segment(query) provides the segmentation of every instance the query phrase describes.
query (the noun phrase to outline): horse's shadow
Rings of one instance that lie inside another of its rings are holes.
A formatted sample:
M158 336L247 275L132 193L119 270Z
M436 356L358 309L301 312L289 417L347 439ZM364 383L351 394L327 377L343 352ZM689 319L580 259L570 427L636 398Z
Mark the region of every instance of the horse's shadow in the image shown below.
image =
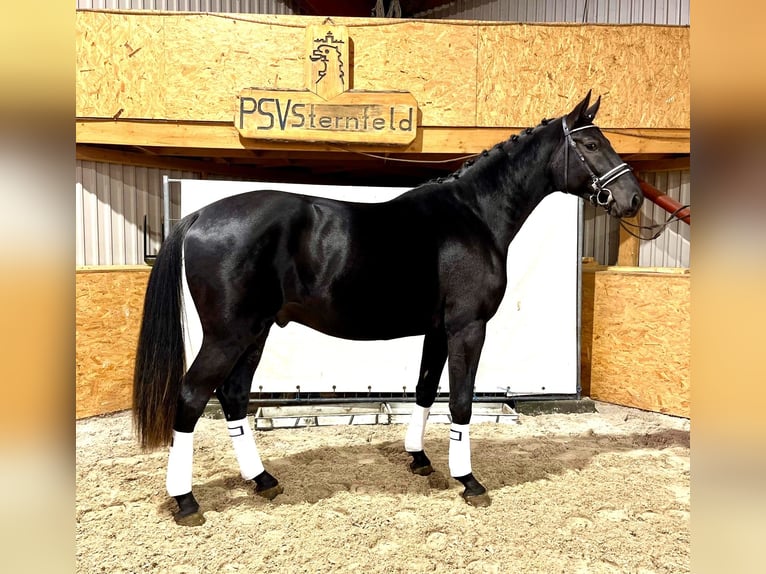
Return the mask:
M265 467L284 485L284 492L271 502L254 495L253 482L244 481L237 473L236 468L221 469L215 478L195 484L194 492L204 511L222 511L237 507L266 510L271 505L315 503L342 493L355 493L397 496L427 497L437 495L446 488L460 493L463 485L452 479L443 480L448 474L448 440L430 440L425 446L440 480L413 475L409 470L410 456L404 451L402 441L370 443L338 447L322 447L283 457L277 457L263 451ZM672 430L626 435L558 435L510 440L472 438L473 465L476 476L491 491L550 478L570 471L579 471L587 467L595 456L607 453L626 452L642 449L659 450L674 447L689 447L689 431ZM175 512L175 504L171 498L160 506L160 512Z

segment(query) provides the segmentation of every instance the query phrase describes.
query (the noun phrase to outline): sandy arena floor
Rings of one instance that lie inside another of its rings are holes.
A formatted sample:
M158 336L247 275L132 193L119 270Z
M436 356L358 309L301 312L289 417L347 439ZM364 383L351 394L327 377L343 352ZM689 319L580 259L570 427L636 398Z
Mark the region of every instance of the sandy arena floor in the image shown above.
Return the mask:
M77 573L321 573L325 572L554 573L681 573L690 571L690 475L689 420L597 403L598 414L521 416L519 425L481 423L472 425L473 473L489 489L493 504L487 508L471 508L458 496L463 486L450 478L448 490L432 487L428 478L411 475L403 448L404 425L318 427L255 432L265 467L281 481L286 491L271 502L253 495L251 486L241 479L223 420L201 419L195 435L194 492L208 522L197 528L177 527L171 516L176 504L164 493L166 451L142 454L133 438L130 412L78 421L76 517ZM426 432L426 451L437 470L447 474L448 425L431 423Z

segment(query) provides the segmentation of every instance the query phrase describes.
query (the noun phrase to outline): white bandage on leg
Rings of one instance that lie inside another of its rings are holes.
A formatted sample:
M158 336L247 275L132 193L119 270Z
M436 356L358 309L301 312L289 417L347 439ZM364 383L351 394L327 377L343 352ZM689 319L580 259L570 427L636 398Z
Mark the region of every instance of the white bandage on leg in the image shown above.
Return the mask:
M470 448L469 425L461 425L452 423L450 427L449 460L450 473L452 477L461 477L471 473L471 453Z
M166 482L167 493L171 496L177 496L189 493L192 489L193 436L193 432L189 433L180 432L173 430L172 445L169 452Z
M423 450L425 427L429 414L430 409L415 405L413 409L405 437L405 450L408 452L418 452Z
M260 457L251 428L246 417L236 421L228 421L227 426L234 450L239 464L242 477L246 480L250 480L261 474L265 470Z

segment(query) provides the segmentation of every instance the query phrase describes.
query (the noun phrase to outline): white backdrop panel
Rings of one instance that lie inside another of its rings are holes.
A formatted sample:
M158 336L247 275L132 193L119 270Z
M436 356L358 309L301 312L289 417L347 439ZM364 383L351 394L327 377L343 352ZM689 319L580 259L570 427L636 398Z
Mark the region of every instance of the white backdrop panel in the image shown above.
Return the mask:
M508 261L508 287L498 313L489 323L475 388L476 393L545 394L574 394L577 388L577 359L579 352L577 341L577 236L578 198L558 193L545 199L532 214L511 245ZM295 392L297 386L303 392L357 392L387 393L414 392L418 374L423 336L386 341L349 341L327 336L293 322L282 329L274 325L267 341L263 358L254 378L253 391L285 393ZM299 184L181 180L181 212L183 216L224 197L259 189L271 189L360 202L376 202L388 200L404 192L405 188L341 186L312 186ZM198 352L202 338L201 326L184 280L184 300L186 320L186 350L188 365ZM449 392L446 367L440 385L443 393Z

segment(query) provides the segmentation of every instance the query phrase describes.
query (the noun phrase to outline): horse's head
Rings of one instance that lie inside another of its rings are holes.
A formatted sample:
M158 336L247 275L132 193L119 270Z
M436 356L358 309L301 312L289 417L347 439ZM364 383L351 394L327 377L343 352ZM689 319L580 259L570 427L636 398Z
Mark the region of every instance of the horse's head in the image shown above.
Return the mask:
M643 194L635 177L628 166L622 161L600 129L592 123L600 105L600 96L590 108L590 90L585 98L568 114L557 120L561 128L562 136L562 143L552 156L550 167L556 189L588 199L592 204L602 206L607 212L616 217L630 217L637 213L643 201Z

